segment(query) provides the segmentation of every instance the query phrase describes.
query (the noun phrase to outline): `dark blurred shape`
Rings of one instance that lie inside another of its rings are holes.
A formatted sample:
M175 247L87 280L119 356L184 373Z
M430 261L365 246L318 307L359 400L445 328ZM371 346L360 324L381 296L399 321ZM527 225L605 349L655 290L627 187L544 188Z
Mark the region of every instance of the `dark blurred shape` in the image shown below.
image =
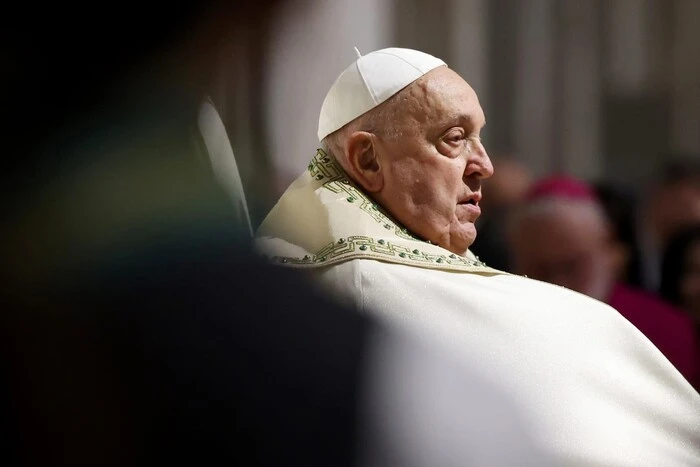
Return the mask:
M233 215L230 200L218 185L198 131L197 118L217 66L219 45L239 35L255 37L274 2L194 2L163 5L136 2L102 5L93 14L87 7L14 5L4 18L13 20L3 30L3 46L9 50L3 93L11 158L2 175L6 200L0 249L2 256L2 370L5 382L1 401L5 465L156 465L169 463L247 465L353 465L355 455L357 402L368 319L340 307L309 288L297 274L267 267L253 255L249 232Z
M653 292L658 292L661 280L661 264L663 252L670 238L685 227L700 222L700 155L690 154L668 154L657 184L650 187L644 195L638 214L638 230L639 256L632 258L630 278L631 283Z
M172 463L207 464L222 462L232 465L354 465L358 401L361 382L360 369L369 323L360 315L342 309L315 293L292 272L264 266L248 256L243 242L234 247L228 237L207 240L183 237L167 245L144 245L144 251L130 252L136 262L103 273L68 290L33 297L31 306L8 310L3 347L10 357L6 372L11 403L6 421L13 436L17 465L164 465Z
M5 11L2 33L6 73L3 73L3 104L11 117L5 124L11 139L6 142L32 157L12 157L2 173L9 180L18 183L28 180L14 175L29 176L38 167L36 150L45 149L44 157L51 163L57 162L50 153L57 147L47 148L47 143L79 136L73 126L123 112L122 105L135 103L147 109L149 97L155 95L174 95L191 105L198 105L215 78L215 73L220 64L221 47L228 41L261 33L267 26L266 18L278 2L274 0L227 2L222 0L184 1L175 6L164 2L129 1L105 4L96 11L79 4L49 4L39 7L30 3L15 2ZM250 55L259 57L264 44L259 41L249 41Z
M682 308L691 316L695 323L697 329L700 333L700 223L678 233L670 241L664 255L662 266L662 272L661 293L664 298Z
M616 267L618 271L618 280L627 283L631 274L631 260L640 254L637 240L636 223L637 202L632 193L612 183L599 182L592 185L610 223L613 247L611 254L615 255Z
M663 183L669 185L678 183L687 182L697 185L700 181L700 155L696 154L674 154L672 153L665 156L665 165L663 169Z
M511 210L521 202L531 182L531 175L527 167L512 157L494 158L494 175L483 181L483 199L480 203L483 213L477 222L477 238L470 248L483 261L491 267L505 271L511 271L512 267L511 260L506 238L505 227L506 221Z

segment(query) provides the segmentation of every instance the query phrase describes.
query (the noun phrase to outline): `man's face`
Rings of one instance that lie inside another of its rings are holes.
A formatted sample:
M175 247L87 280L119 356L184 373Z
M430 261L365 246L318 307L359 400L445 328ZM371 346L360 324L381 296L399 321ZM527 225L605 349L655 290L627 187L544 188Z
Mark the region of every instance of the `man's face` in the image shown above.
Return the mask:
M392 123L399 136L387 138L377 135L375 146L384 181L382 189L375 196L378 202L413 233L458 254L464 254L476 237L475 222L480 215L481 179L492 175L493 168L479 137L485 118L475 92L459 75L444 66L430 72L402 92L396 118Z
M546 212L531 214L519 222L515 230L511 232L510 240L516 273L526 275L531 278L559 285L603 301L607 299L615 278L614 267L608 253L607 231L603 223L591 213L562 205L548 207Z

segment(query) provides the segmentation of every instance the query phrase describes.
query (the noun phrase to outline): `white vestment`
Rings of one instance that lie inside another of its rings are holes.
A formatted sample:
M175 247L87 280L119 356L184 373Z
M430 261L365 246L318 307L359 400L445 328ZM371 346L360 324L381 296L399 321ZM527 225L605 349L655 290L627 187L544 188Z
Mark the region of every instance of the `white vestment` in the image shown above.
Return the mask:
M352 182L332 158L319 150L305 173L290 186L258 230L256 243L259 250L277 264L308 269L332 295L348 298L360 310L380 316L385 321L445 345L465 363L490 377L493 383L513 398L544 458L554 465L656 466L700 466L700 395L645 336L610 306L567 289L488 268L469 252L464 258L418 238L396 223Z

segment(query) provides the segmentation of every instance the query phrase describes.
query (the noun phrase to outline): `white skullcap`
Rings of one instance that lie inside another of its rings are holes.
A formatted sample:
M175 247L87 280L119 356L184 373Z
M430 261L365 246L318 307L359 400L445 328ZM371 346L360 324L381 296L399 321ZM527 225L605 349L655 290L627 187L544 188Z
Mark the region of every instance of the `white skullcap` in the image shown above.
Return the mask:
M365 113L379 105L416 80L430 71L446 64L441 60L428 54L416 50L401 48L386 48L361 56L357 50L358 59L339 76L328 92L321 107L318 130L319 141Z

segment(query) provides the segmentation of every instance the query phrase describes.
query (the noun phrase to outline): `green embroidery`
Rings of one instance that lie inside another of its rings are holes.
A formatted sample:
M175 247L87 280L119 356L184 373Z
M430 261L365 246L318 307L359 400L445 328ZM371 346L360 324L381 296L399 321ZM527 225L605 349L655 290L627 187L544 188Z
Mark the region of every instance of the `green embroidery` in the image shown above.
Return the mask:
M388 237L392 237L392 233L404 240L418 242L418 245L403 246L381 238L377 239L367 236L358 235L341 238L329 243L312 255L306 255L302 258L276 256L271 258L273 262L290 266L303 267L326 266L357 258L375 259L429 268L468 270L488 267L477 258L473 259L453 254L437 254L421 251L420 244L432 244L413 235L399 224L350 180L348 176L332 157L319 149L309 165L308 170L311 177L318 182L318 187L339 195L339 199L352 204L384 228Z
M312 160L308 167L309 172L313 178L321 182L323 187L336 194L342 193L347 196L346 200L351 203L359 203L358 208L367 214L378 223L383 225L388 230L394 230L395 235L408 240L422 241L396 222L358 188L354 184L343 170L332 157L326 154L322 149L318 149L316 154Z
M398 262L428 266L435 265L446 265L466 267L470 268L477 267L487 267L483 262L456 255L431 254L380 239L376 240L367 236L352 236L345 238L341 238L337 241L329 243L312 256L307 255L302 258L282 257L277 256L272 258L272 261L284 264L298 266L317 266L321 264L328 265L358 257L385 259L391 258Z
M317 149L317 153L309 164L308 169L312 177L318 180L322 180L324 184L326 183L348 178L340 166L336 164L333 158L325 153L322 149Z

